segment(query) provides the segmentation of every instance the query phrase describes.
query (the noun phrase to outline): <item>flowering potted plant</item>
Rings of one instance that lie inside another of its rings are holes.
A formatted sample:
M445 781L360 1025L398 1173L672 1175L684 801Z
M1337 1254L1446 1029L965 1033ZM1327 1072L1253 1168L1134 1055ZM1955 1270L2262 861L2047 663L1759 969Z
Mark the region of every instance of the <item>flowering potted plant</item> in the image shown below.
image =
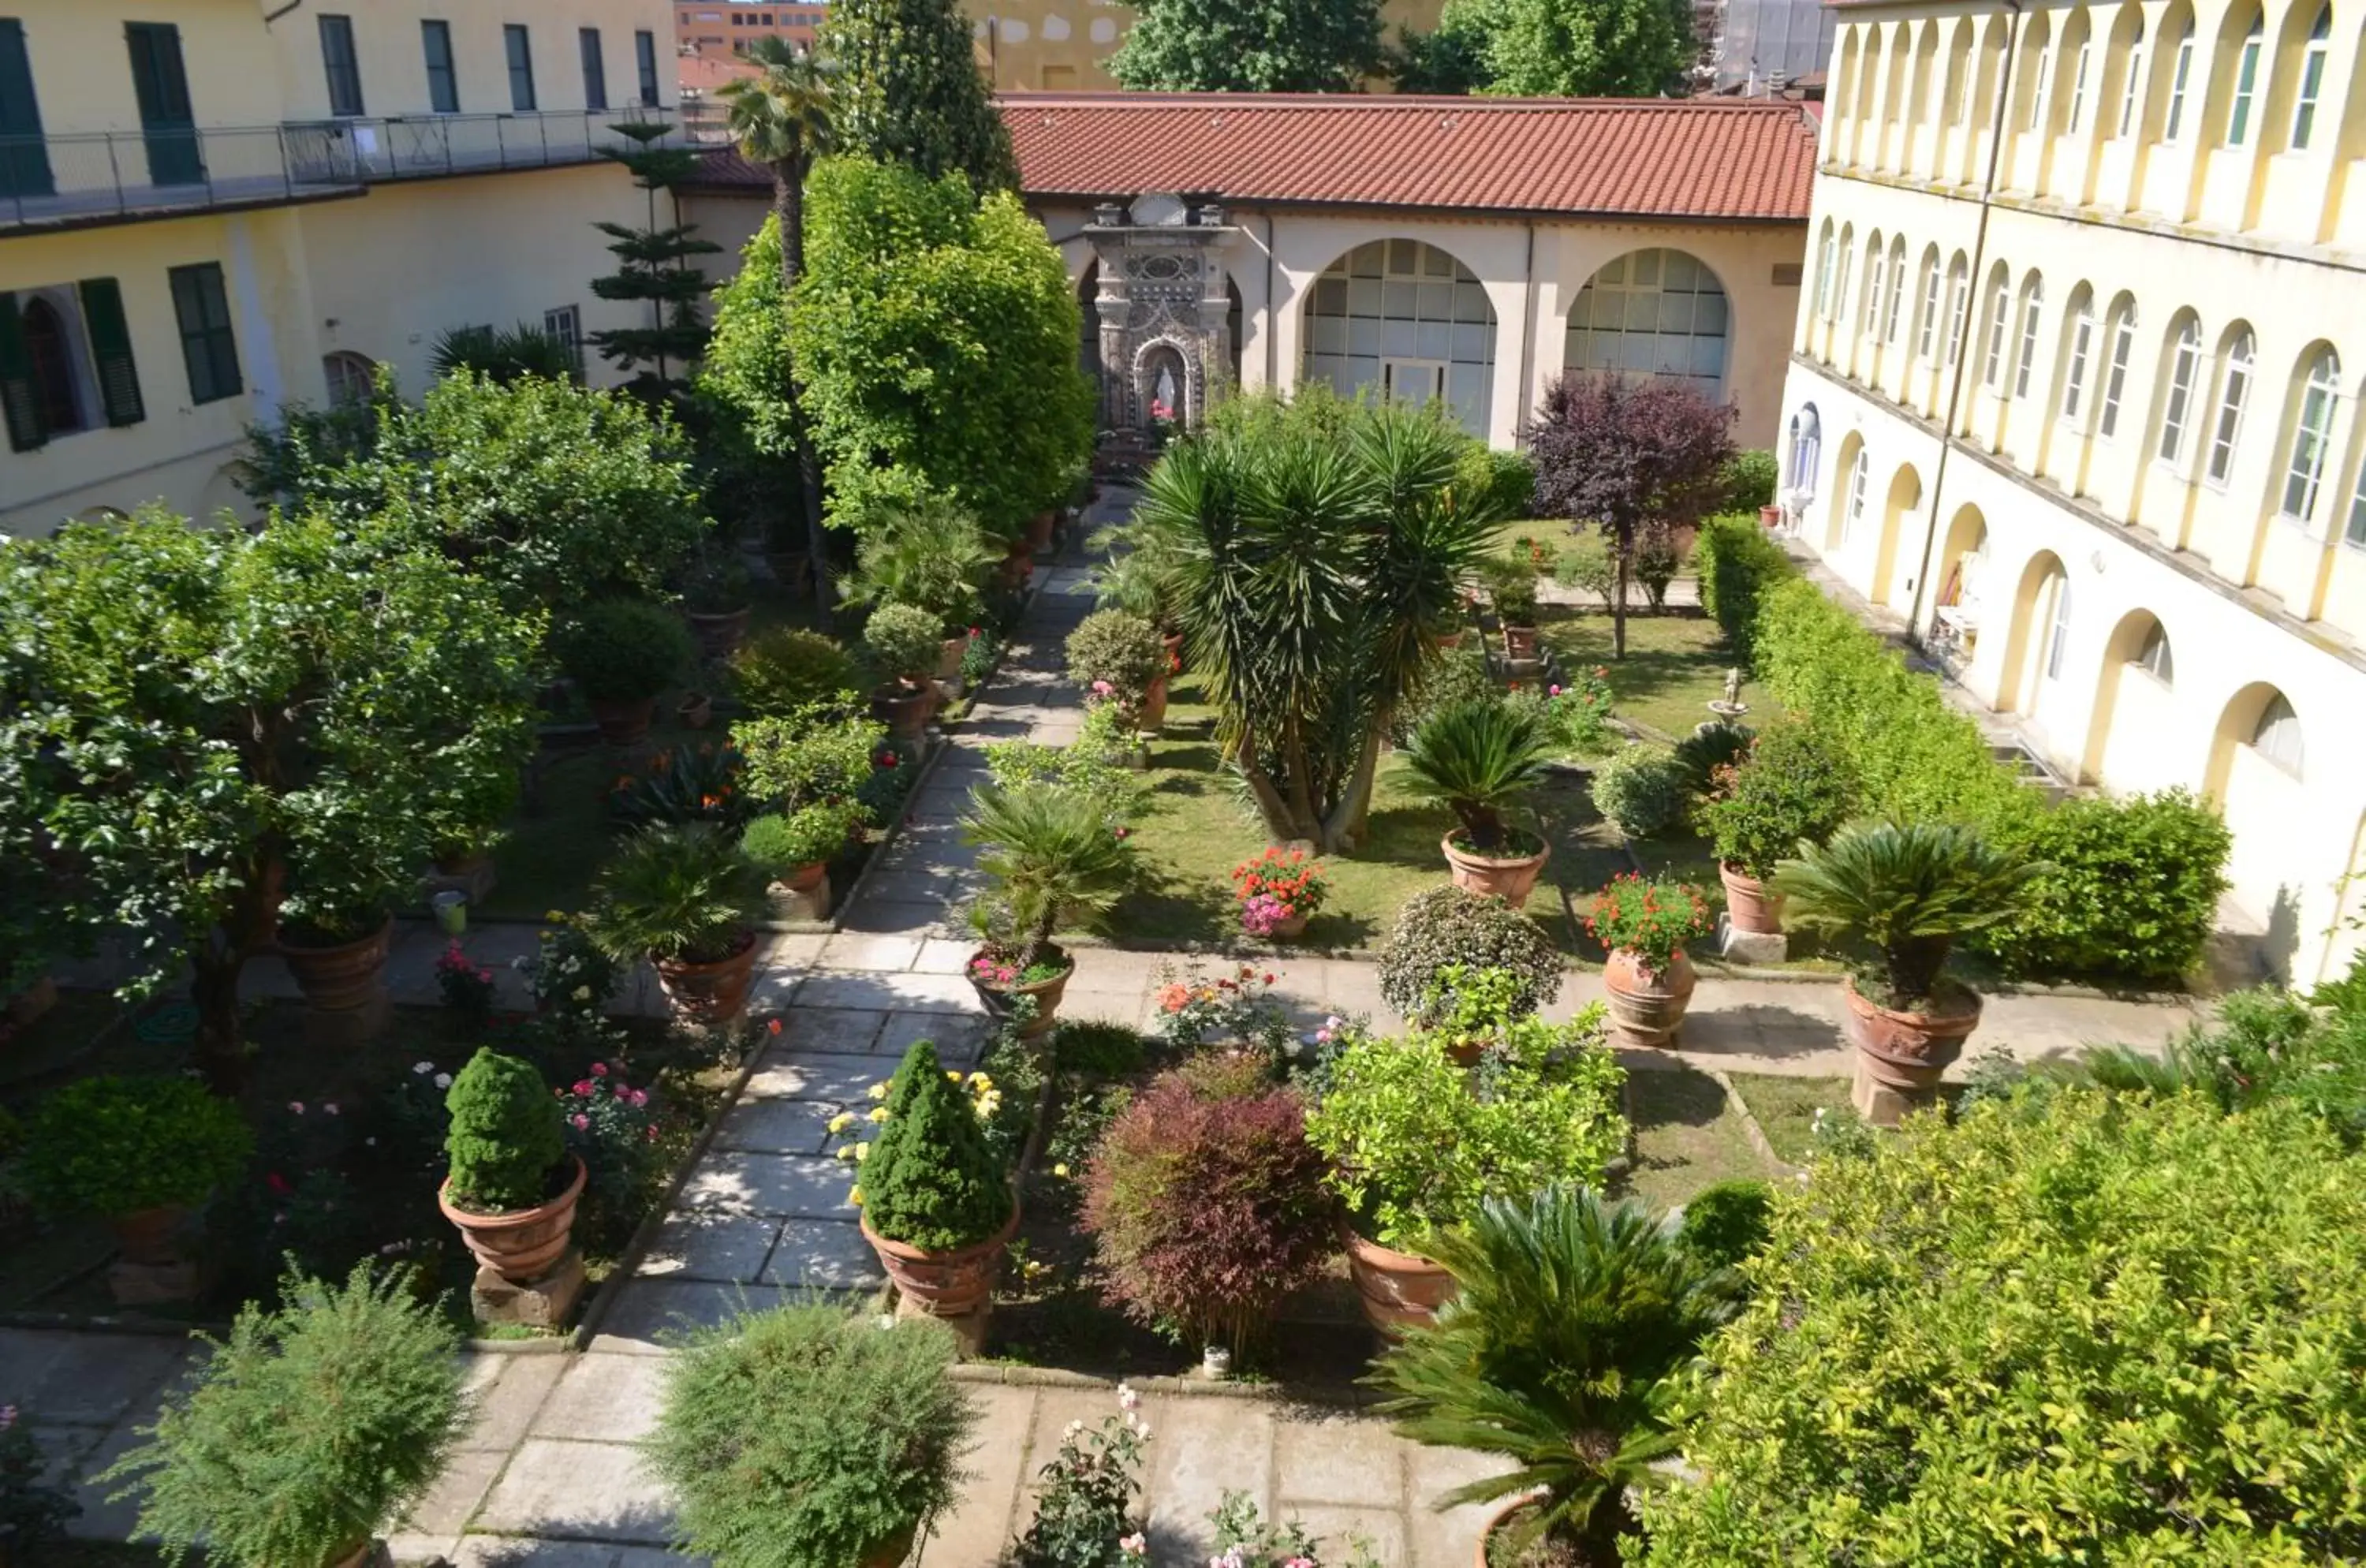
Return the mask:
M1020 1217L1016 1189L986 1134L999 1110L999 1092L987 1076L941 1068L931 1042L914 1043L886 1086L873 1086L883 1100L863 1119L844 1111L829 1124L832 1135L849 1139L875 1125L876 1137L845 1144L839 1155L855 1165L856 1179L851 1196L860 1212L861 1229L900 1293L930 1316L962 1316L989 1306L997 1266Z
M1608 722L1614 701L1606 667L1598 666L1571 674L1564 682L1549 684L1544 700L1546 728L1564 754L1582 757L1598 754L1608 749L1613 736Z
M1252 936L1290 939L1302 934L1311 918L1321 910L1330 888L1324 864L1301 849L1273 846L1232 869L1243 931Z
M1119 705L1122 716L1138 730L1155 732L1163 725L1169 660L1156 627L1150 621L1121 609L1105 609L1087 615L1069 637L1065 646L1070 678L1079 686L1106 694Z
M1664 1047L1673 1043L1696 985L1696 974L1682 944L1713 929L1708 908L1697 887L1670 880L1650 880L1631 872L1615 878L1596 894L1583 919L1588 931L1608 950L1604 974L1614 1023L1624 1042L1634 1045Z
M1851 795L1844 765L1823 740L1804 723L1774 725L1757 737L1742 758L1712 773L1713 792L1699 811L1716 850L1732 927L1745 932L1781 932L1782 897L1765 886L1777 862L1795 853L1802 842L1822 842L1849 815Z
M568 1153L562 1110L532 1064L481 1047L451 1083L445 1100L450 1121L445 1146L450 1167L437 1201L481 1266L513 1285L528 1286L553 1274L569 1252L578 1203L589 1174L583 1160Z
M1050 940L1060 920L1073 911L1091 915L1113 905L1131 882L1132 860L1124 829L1110 826L1102 802L1086 790L1064 784L1030 780L1007 788L986 784L974 792L972 812L963 823L966 839L985 849L977 865L993 887L971 908L970 919L981 940L965 970L991 1012L1007 1017L1017 997L1032 997L1038 1015L1020 1031L1029 1039L1049 1031L1074 961Z
M697 822L648 827L626 840L593 884L594 904L584 919L587 934L613 959L625 963L648 958L679 1021L709 1025L729 1022L743 1012L758 953L753 923L767 908L763 877L741 852L736 837L714 823Z
M1502 897L1515 909L1524 907L1549 855L1551 846L1538 834L1507 826L1503 812L1543 779L1549 741L1538 711L1492 695L1450 704L1424 717L1402 752L1409 785L1423 797L1447 803L1460 823L1440 841L1456 885L1476 893Z
M892 736L914 741L922 738L940 694L930 676L940 660L941 644L936 616L917 607L890 604L873 611L862 632L863 648L880 683L874 689L872 701L873 715L887 724Z
M1502 626L1506 659L1516 660L1532 660L1537 658L1538 638L1537 623L1538 606L1538 569L1534 563L1524 558L1493 562L1485 576L1489 595Z

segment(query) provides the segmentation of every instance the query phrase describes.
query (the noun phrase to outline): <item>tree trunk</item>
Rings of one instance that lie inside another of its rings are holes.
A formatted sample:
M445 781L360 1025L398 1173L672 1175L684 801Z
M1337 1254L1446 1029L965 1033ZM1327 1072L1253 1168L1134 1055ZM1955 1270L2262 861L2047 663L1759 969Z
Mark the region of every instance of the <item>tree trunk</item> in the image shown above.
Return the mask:
M1277 843L1285 843L1304 836L1292 818L1290 810L1272 781L1252 759L1245 755L1240 758L1241 771L1265 819L1269 837Z
M219 948L209 944L191 954L193 970L192 997L197 1014L196 1061L214 1094L235 1098L245 1088L248 1062L240 1029L239 986L244 960L243 953L226 944Z
M798 482L798 491L817 606L827 615L831 600L819 466L802 406L802 388L793 357L789 374L790 420ZM784 307L801 276L804 263L803 186L806 166L802 160L775 168L775 209L780 220Z
M1383 718L1366 735L1354 773L1337 806L1322 825L1317 848L1324 852L1344 852L1367 835L1369 802L1376 774L1380 735L1387 720Z
M1616 582L1612 608L1614 626L1614 659L1620 660L1624 659L1628 590L1631 565L1632 541L1630 536L1623 533L1615 536Z

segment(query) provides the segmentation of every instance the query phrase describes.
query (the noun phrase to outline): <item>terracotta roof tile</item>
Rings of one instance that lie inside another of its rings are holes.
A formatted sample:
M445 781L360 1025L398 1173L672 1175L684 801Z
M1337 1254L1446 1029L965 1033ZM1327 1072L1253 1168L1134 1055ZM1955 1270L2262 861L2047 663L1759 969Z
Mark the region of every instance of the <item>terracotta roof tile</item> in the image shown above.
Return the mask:
M1028 196L1123 198L1152 190L1209 196L1230 202L1449 209L1503 212L1806 221L1816 152L1816 125L1799 104L1762 101L1526 99L1346 95L1029 94L1002 97ZM727 150L709 153L698 186L770 186L770 176Z

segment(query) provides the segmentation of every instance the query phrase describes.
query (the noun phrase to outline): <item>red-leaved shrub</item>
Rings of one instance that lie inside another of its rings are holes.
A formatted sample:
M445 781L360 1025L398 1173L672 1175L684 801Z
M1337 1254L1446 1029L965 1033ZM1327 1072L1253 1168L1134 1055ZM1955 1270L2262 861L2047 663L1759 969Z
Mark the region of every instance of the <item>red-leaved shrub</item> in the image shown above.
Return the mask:
M1222 1344L1238 1351L1262 1326L1281 1297L1316 1279L1335 1245L1335 1208L1324 1181L1327 1163L1305 1138L1302 1107L1296 1094L1284 1089L1228 1099L1206 1095L1177 1073L1156 1078L1105 1131L1088 1171L1083 1221L1097 1244L1099 1280L1107 1298L1138 1320L1199 1345Z

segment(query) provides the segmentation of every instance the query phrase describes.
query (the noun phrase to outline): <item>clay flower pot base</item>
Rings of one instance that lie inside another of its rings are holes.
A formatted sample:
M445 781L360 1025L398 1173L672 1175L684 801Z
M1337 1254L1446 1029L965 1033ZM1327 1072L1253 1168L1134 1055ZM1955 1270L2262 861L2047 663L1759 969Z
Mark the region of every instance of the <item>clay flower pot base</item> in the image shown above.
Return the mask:
M1038 1010L1036 1019L1020 1032L1020 1038L1035 1039L1053 1029L1065 986L1076 971L1073 961L1059 974L1048 979L1006 989L989 986L976 980L971 965L985 953L982 948L972 952L963 970L990 1013L997 1018L1007 1016L1016 998L1027 995L1035 998Z
M858 1215L861 1231L903 1300L926 1315L959 1318L989 1306L1001 1258L1020 1221L1020 1207L1014 1193L1009 1218L995 1235L967 1247L942 1251L928 1251L880 1236L870 1225L867 1214Z
M326 1011L346 1011L366 1006L378 997L390 939L390 917L370 934L348 942L315 947L281 940L280 954L309 1007Z
M1382 1336L1393 1338L1409 1326L1434 1325L1437 1310L1456 1294L1455 1280L1447 1269L1424 1257L1393 1249L1367 1239L1344 1225L1341 1230L1350 1274L1368 1320Z
M1550 843L1544 843L1533 855L1492 857L1482 855L1469 848L1462 829L1457 829L1441 839L1441 850L1449 866L1453 884L1472 893L1501 897L1515 909L1523 908L1550 856Z
M1718 874L1727 897L1727 913L1733 930L1747 933L1767 935L1782 934L1783 897L1768 891L1763 882L1741 872L1730 863L1721 863Z
M705 1025L727 1023L744 1013L752 982L758 946L753 932L743 933L740 945L730 956L708 964L659 958L654 964L661 988L676 1018L682 1022Z
M438 1191L439 1209L459 1232L465 1244L482 1268L514 1284L527 1284L547 1273L567 1254L579 1201L589 1174L581 1157L572 1156L573 1176L561 1191L535 1208L498 1213L480 1213L456 1207L450 1200L448 1177Z
M1853 977L1843 983L1844 1032L1857 1051L1852 1099L1857 1111L1876 1125L1894 1126L1907 1114L1933 1103L1945 1069L1960 1056L1966 1042L1980 1021L1982 1004L1977 994L1959 986L1941 1000L1949 1004L1948 1010L1936 1013L1910 1012L1882 1007L1860 994Z
M1696 974L1685 952L1677 949L1664 970L1649 970L1639 953L1627 948L1611 949L1605 963L1605 983L1613 1032L1618 1043L1649 1048L1672 1048L1696 985Z

